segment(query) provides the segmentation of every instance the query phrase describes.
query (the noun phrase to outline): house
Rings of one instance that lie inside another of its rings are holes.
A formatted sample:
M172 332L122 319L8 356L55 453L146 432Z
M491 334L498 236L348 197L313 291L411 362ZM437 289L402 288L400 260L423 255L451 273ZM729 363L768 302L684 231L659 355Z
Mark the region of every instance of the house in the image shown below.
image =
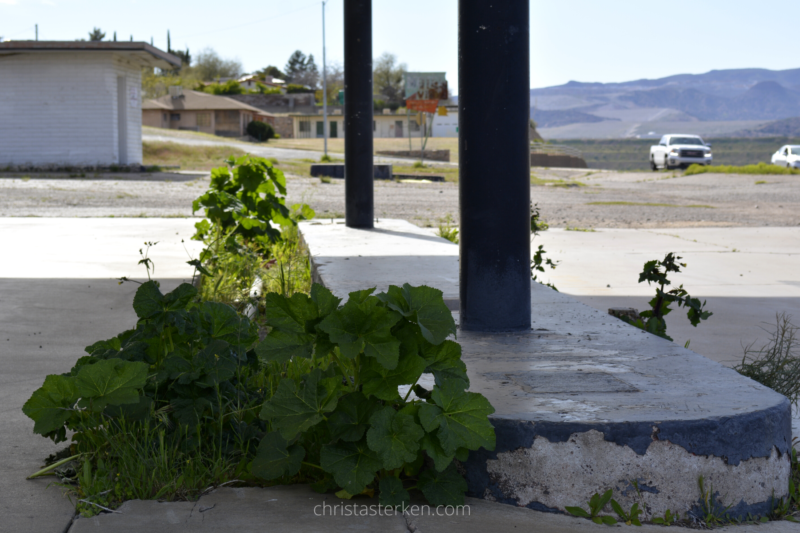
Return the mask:
M140 165L142 161L141 114L141 73L143 67L171 69L181 65L181 59L143 42L73 41L10 41L0 43L0 167L57 168L87 166Z
M250 90L257 89L259 83L270 87L281 88L285 87L285 81L271 76L266 76L262 79L257 75L249 75L241 77L237 80L241 87Z
M377 113L373 114L373 137L378 138L397 138L420 137L422 128L417 124L415 113L408 117L405 112L397 114L387 109L381 114ZM294 138L324 138L324 119L321 109L315 113L288 113L294 123L292 133ZM343 137L344 119L341 108L329 110L328 121L328 138L334 138Z
M170 88L170 94L159 98L145 101L142 105L142 123L147 126L162 128L188 130L210 133L218 136L239 137L246 135L247 124L255 120L269 123L274 126L274 116L252 106L225 96L219 96L197 91L184 90L180 87L175 86Z

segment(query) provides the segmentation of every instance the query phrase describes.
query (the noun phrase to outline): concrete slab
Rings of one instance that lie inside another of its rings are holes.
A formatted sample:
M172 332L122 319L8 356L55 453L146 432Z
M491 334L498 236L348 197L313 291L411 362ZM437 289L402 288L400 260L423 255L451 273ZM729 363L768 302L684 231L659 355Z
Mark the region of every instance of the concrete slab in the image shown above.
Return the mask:
M406 517L411 526L421 533L450 533L454 531L461 533L484 533L488 531L534 531L538 533L550 533L595 532L608 531L608 526L595 524L588 520L552 513L542 513L523 508L510 508L509 506L473 498L467 498L468 514L454 514L455 509L451 510L452 516L444 514L426 514L415 517ZM721 532L750 533L757 531L761 533L796 533L799 525L784 521L758 525L731 526L715 529ZM664 526L646 524L635 529L636 533L661 533L665 531Z
M222 488L200 498L196 503L186 502L162 503L150 501L128 501L114 513L104 514L87 519L77 518L68 533L138 533L145 530L151 533L167 532L171 533L196 532L203 533L239 531L244 532L278 531L305 532L409 532L403 514L378 508L377 499L341 500L331 495L317 494L304 484L260 489L250 488Z
M359 498L347 501L314 493L305 485L287 487L231 489L221 489L201 498L198 502L178 502L128 501L116 513L76 519L67 533L163 533L238 531L245 533L266 531L289 532L336 532L381 531L410 533L485 533L489 531L534 531L538 533L571 533L577 531L595 532L608 531L608 526L595 524L587 520L554 513L543 513L524 508L519 508L468 497L463 508L432 508L418 501L404 515L381 509L380 513L392 513L379 517L375 499ZM717 529L722 532L752 533L756 530L760 533L789 533L798 531L798 525L783 521L759 525L731 526ZM635 531L643 533L664 532L663 526L645 525ZM366 516L354 516L362 511Z
M791 431L789 406L785 398L697 354L632 327L539 284L533 282L533 319L530 333L494 334L458 333L473 390L484 394L498 410L492 418L499 439L496 451L473 453L465 466L471 495L541 510L563 510L565 506L587 501L592 494L613 488L623 506L633 504L631 479L648 488L642 495L651 511L659 515L668 508L685 512L697 501L697 477L704 474L740 513L767 511L769 497L786 492ZM340 224L305 223L301 230L311 252L316 277L340 297L352 290L375 286L384 291L390 283L429 284L443 291L446 298L457 297L458 258L457 247L403 221L381 219L375 230L352 230ZM560 390L536 390L536 375L560 375ZM598 374L592 384L579 377L588 373Z
M0 399L3 407L0 411L0 448L4 453L0 454L0 531L18 532L39 531L61 532L67 527L74 513L74 507L58 487L50 486L53 477L28 481L24 478L39 469L45 457L62 448L32 432L33 422L20 412L22 406L36 388L40 387L46 375L68 371L88 344L117 334L136 322L131 304L137 285L130 283L119 285L114 278L125 275L140 278L144 275L143 267L137 267L138 249L145 240L162 240L151 255L156 262L156 273L167 291L192 275L192 268L184 263L188 259L177 237L190 235L192 221L183 219L150 220L90 219L65 220L19 219L0 219L4 261L0 262Z

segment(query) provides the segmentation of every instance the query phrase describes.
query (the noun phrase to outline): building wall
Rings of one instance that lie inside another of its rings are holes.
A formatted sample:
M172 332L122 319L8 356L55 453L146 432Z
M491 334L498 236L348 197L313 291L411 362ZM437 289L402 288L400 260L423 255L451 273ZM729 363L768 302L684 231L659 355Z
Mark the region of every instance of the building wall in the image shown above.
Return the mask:
M124 145L128 155L128 163L141 163L141 79L140 68L127 62L124 56L109 52L56 52L50 53L24 54L0 57L0 166L30 165L35 166L108 165L119 164L118 91L117 76L125 76L124 96L127 125L124 131L127 141Z
M433 137L458 137L458 112L449 111L447 116L440 116L436 113L434 116L431 135Z

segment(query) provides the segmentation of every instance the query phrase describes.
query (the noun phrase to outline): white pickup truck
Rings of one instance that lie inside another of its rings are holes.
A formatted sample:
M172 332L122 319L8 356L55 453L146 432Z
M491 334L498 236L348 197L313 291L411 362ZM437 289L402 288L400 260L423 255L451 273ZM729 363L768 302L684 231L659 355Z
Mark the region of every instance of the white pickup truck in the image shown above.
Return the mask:
M654 172L660 168L669 170L676 167L685 168L692 164L710 165L712 161L711 145L704 142L699 136L684 134L670 134L662 137L658 145L651 146L650 153L650 167Z

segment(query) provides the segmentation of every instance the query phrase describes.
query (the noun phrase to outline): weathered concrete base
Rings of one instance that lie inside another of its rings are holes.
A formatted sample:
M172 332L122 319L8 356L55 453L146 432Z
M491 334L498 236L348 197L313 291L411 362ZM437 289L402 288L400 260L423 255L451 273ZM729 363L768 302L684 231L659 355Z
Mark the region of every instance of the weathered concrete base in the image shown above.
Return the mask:
M612 488L619 503L633 504L634 497L656 514L668 509L686 514L700 501L698 480L701 475L734 517L768 512L771 498L787 494L791 432L790 405L783 397L721 365L670 342L644 332L537 283L532 283L533 317L530 332L507 334L458 333L473 390L486 396L497 411L492 418L497 434L497 450L473 453L464 465L471 495L534 509L561 512L566 506L583 505L592 494ZM304 223L301 231L311 253L315 280L323 283L341 298L351 291L376 286L383 291L391 284L429 285L440 289L451 303L458 298L458 247L403 221L381 219L374 230L352 230L340 224ZM633 480L639 485L641 496L634 495Z

